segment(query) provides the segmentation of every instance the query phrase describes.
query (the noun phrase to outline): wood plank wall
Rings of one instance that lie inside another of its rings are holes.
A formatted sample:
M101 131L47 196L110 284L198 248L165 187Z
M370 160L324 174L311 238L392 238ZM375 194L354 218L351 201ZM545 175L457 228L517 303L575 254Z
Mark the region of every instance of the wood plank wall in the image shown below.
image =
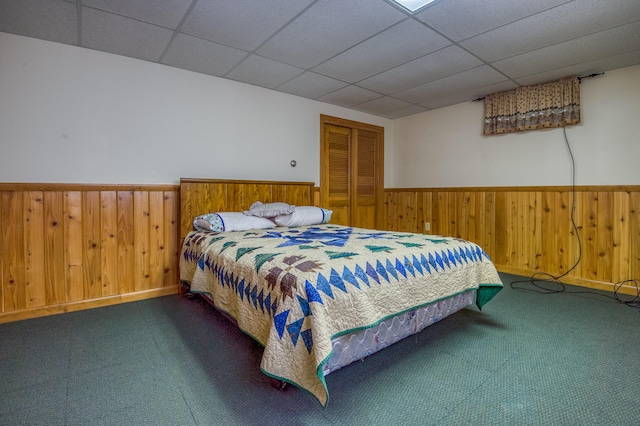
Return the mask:
M178 291L179 187L167 185L100 185L0 183L0 323L175 293Z
M177 259L182 232L179 215L180 187L172 185L117 185L0 183L0 323L176 293L178 289ZM640 278L640 186L577 187L574 194L571 187L419 188L385 190L386 229L455 236L476 242L486 250L501 271L527 276L537 272L559 275L570 269L580 256L580 261L562 281L612 291L616 282ZM319 189L308 183L253 182L216 180L204 182L192 195L195 199L221 204L219 210L240 211L257 199L319 205ZM570 219L573 204L580 245ZM621 287L621 293L636 294L635 286ZM189 230L191 219L182 218L182 226ZM431 231L425 231L424 222L430 223Z
M309 205L314 202L314 183L310 182L255 181L247 180L204 179L188 178L182 178L180 188L181 223L180 234L183 238L193 227L192 222L195 217L204 213L228 211L234 212L248 210L255 201L260 201L264 203L275 202L284 202L298 206Z
M562 282L613 291L616 283L631 279L640 279L640 186L581 186L574 189L570 187L505 187L483 188L418 188L385 190L385 205L388 230L416 232L451 236L472 240L485 249L500 271L526 276L542 272L557 276L567 273ZM637 288L630 283L620 288L620 292L637 295ZM571 221L572 209L577 233ZM430 223L430 231L425 231L425 223Z

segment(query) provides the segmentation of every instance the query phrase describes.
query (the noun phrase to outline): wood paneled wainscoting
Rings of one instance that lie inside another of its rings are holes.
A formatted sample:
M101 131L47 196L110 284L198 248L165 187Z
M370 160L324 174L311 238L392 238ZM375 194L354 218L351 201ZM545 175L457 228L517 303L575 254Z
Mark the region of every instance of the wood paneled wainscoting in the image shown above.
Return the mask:
M102 185L68 184L0 183L0 323L5 322L177 293L178 289L177 257L179 249L179 187L170 185Z
M616 284L631 279L640 279L640 186L582 186L574 188L564 187L502 187L385 189L385 215L388 229L459 237L478 243L489 255L500 271L526 276L542 272L557 276L567 273L562 282L609 291L619 288ZM632 282L620 286L618 292L636 295L638 290ZM575 228L571 219L573 215Z

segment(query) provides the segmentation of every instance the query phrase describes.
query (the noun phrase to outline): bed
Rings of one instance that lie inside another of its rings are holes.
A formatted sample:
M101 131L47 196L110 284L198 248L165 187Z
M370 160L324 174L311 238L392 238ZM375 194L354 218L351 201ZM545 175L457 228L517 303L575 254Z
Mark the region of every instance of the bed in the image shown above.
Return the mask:
M354 228L327 223L317 223L291 227L281 226L226 232L193 229L193 219L207 212L242 212L258 199L267 202L278 201L299 206L312 205L314 200L313 183L302 183L181 179L181 227L184 237L180 258L180 279L191 293L201 294L249 335L265 347L260 368L268 377L306 389L326 406L329 395L324 376L356 360L361 359L474 303L481 308L502 289L500 277L486 253L474 243L459 239L428 235Z

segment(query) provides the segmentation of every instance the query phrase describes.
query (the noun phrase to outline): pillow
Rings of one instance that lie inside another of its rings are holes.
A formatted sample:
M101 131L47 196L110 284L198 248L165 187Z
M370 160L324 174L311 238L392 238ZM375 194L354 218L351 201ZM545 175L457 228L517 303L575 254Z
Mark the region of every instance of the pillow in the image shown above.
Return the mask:
M332 210L311 206L300 206L295 208L292 214L282 215L278 216L273 219L278 226L286 226L290 227L314 225L321 224L329 222L332 214Z
M259 201L254 202L249 210L244 212L245 215L250 215L254 216L271 218L276 216L290 214L294 212L295 206L283 202L279 202L269 203L265 204Z
M198 216L194 220L193 225L196 230L201 231L211 231L215 232L234 231L243 231L253 229L265 229L272 228L276 226L271 220L265 218L253 216L248 216L240 212L222 212L218 213L210 213Z

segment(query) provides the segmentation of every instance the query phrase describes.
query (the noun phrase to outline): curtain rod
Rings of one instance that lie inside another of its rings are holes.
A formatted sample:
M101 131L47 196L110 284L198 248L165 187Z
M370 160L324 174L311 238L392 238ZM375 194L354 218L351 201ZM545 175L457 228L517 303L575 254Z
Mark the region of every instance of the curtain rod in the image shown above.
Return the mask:
M583 79L588 78L592 78L600 75L604 75L606 73L602 72L600 73L593 73L589 75L582 76L578 76L578 80L581 81Z
M579 82L583 81L582 80L582 79L591 78L606 74L603 72L599 73L593 73L589 75L581 76L579 76L577 77ZM481 98L474 99L473 102L485 100L485 97L479 97Z

